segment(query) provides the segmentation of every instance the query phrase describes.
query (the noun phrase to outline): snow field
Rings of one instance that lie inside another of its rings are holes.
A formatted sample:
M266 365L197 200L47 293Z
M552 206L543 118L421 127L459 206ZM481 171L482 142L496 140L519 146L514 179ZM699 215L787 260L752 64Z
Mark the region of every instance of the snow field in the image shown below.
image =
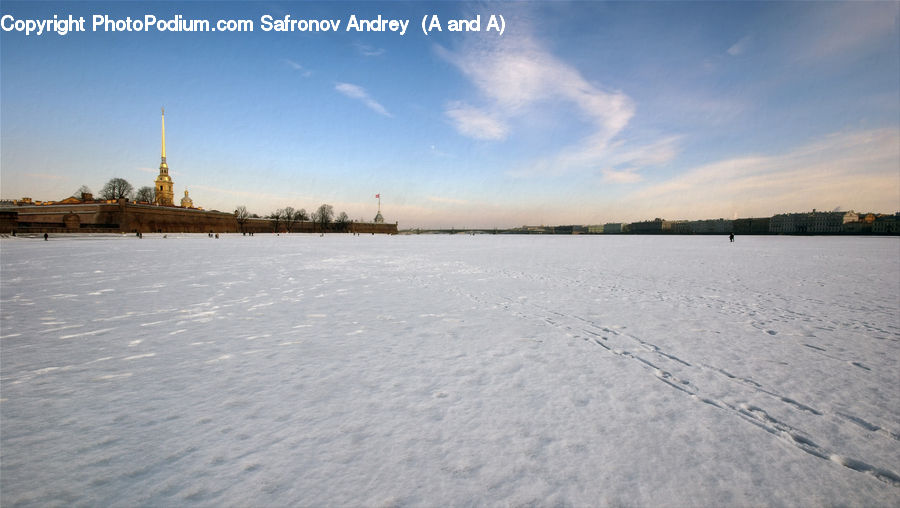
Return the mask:
M733 245L722 237L305 236L146 236L142 241L132 237L3 239L0 248L0 500L4 506L264 505L802 505L896 506L900 501L900 243L896 238L738 237Z

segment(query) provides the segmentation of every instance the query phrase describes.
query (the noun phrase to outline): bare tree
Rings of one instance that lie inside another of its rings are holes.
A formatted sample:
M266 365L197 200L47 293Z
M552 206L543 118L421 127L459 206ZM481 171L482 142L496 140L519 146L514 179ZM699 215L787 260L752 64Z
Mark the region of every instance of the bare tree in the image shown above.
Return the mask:
M293 227L297 221L296 214L295 210L289 206L281 210L282 221L284 222L286 231L289 233L292 232Z
M342 211L338 216L335 221L337 225L338 231L345 231L348 229L350 222L349 215L348 217L347 213Z
M126 180L122 178L111 178L104 186L100 192L101 198L108 200L117 200L122 198L126 198L130 199L133 196L134 190L131 184Z
M309 215L304 208L302 208L296 212L296 218L297 222L301 223L301 230L302 228L302 223L310 220L310 216Z
M321 231L324 232L332 221L334 216L333 208L331 205L323 204L317 209L317 211L313 213L312 220L319 225Z
M135 195L135 201L140 202L144 202L153 203L155 200L155 188L148 186L140 187Z
M267 218L271 220L273 224L273 232L279 232L279 226L282 220L282 214L283 210L279 209L270 214Z
M242 232L244 232L244 227L250 216L250 215L246 207L241 205L235 209L234 214L237 221Z

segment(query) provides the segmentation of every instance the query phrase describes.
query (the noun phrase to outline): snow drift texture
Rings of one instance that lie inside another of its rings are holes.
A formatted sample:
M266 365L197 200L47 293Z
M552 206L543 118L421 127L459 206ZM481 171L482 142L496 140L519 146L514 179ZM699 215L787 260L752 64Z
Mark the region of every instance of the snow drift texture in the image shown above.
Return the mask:
M198 505L202 506L417 505L836 505L897 506L900 502L900 244L896 238L739 237L733 245L724 237L518 237L222 236L155 237L3 239L0 385L0 500L3 506Z

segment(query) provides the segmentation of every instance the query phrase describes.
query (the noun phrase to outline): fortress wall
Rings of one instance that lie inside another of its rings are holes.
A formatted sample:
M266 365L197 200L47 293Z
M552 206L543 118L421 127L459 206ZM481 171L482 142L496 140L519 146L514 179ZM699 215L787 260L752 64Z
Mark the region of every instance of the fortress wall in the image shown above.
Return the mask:
M18 213L18 223L53 224L59 227L66 227L66 222L77 224L117 224L119 220L118 204L93 203L91 204L60 205L24 206L7 209Z
M0 210L0 233L10 233L14 231L25 233L97 232L154 233L231 233L238 232L275 233L275 222L269 219L248 219L241 227L232 213L132 203L121 201L117 203L98 203L30 206L17 206ZM325 232L346 232L388 234L397 234L397 224L350 223L341 230L333 223ZM307 221L293 224L290 230L294 233L318 233L322 231L317 224ZM277 233L287 232L286 225L280 222Z
M342 229L336 224L332 224L325 232L332 233L343 232L373 234L398 234L397 224L382 224L353 222L346 225ZM286 224L279 222L276 232L274 220L259 218L247 219L243 227L243 231L262 234L267 233L288 233ZM293 223L290 229L290 233L321 233L322 231L318 224L308 221Z
M238 232L238 224L233 214L222 212L197 210L163 206L147 205L125 204L122 210L120 230L126 232L155 233L153 232L216 233Z
M33 206L21 206L3 210L16 213L16 221L5 220L3 224L21 232L94 232L105 231L133 233L138 232L217 232L221 233L238 231L236 220L232 214L227 213L148 205L139 205L122 201L118 203L99 203Z
M0 234L8 234L15 230L18 223L18 216L17 212L10 210L5 209L0 211Z
M119 204L97 203L86 204L30 206L20 206L3 209L1 213L7 217L0 226L0 232L9 233L13 231L30 232L85 232L110 231L112 226L118 226L120 219Z
M351 224L351 232L363 234L398 234L398 228L396 223L359 223L355 222Z

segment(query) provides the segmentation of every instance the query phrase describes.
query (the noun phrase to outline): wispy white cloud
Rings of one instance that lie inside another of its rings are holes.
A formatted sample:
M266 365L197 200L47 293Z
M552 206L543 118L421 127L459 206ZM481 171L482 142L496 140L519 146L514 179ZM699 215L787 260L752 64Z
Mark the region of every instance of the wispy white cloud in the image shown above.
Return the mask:
M359 100L368 107L374 111L386 117L393 117L386 109L386 108L369 96L368 92L363 87L348 83L336 83L335 90L351 98Z
M615 148L605 162L613 166L625 165L635 167L658 166L667 163L675 158L679 152L678 144L680 140L680 136L670 136L642 145L618 143Z
M634 183L643 179L639 171L648 167L664 165L674 159L679 152L678 148L679 136L671 136L648 143L641 144L619 140L610 143L603 133L595 133L549 157L537 160L527 165L508 171L508 175L516 177L524 177L546 175L557 176L579 168L598 169L603 176L603 181L607 183Z
M742 38L735 43L727 49L727 53L732 56L738 56L746 52L750 45L752 40L752 36L748 35Z
M477 139L488 140L502 140L508 135L508 127L503 121L480 109L458 102L447 106L445 113L454 123L457 130L463 135Z
M619 132L628 122L634 114L634 107L630 98L623 93L604 91L589 82L574 68L552 55L531 38L519 35L492 45L483 45L457 52L439 49L439 53L461 70L490 102L493 109L509 117L524 113L527 108L538 102L553 99L567 100L577 107L581 114L609 137Z
M634 183L639 182L644 179L633 169L627 169L619 171L611 169L605 169L601 171L603 177L602 181L606 183Z
M387 51L383 48L379 48L364 44L359 43L355 43L354 46L358 53L364 56L371 57L384 55L383 54Z
M639 172L645 165L664 164L677 155L677 137L671 137L662 142L653 141L642 147L621 138L623 131L635 114L634 101L622 91L606 89L586 79L579 70L554 55L529 35L508 35L503 41L468 45L454 51L441 47L437 47L438 54L458 68L484 99L483 104L476 106L453 101L447 104L444 113L461 135L481 140L505 140L530 115L558 115L558 104L567 104L586 126L581 138L550 155L509 170L507 175L517 177L552 176L575 171L603 172L606 181L616 183L640 180Z
M303 77L308 77L312 75L312 72L300 64L292 60L288 59L284 59L285 64L291 68L295 70L300 72Z

